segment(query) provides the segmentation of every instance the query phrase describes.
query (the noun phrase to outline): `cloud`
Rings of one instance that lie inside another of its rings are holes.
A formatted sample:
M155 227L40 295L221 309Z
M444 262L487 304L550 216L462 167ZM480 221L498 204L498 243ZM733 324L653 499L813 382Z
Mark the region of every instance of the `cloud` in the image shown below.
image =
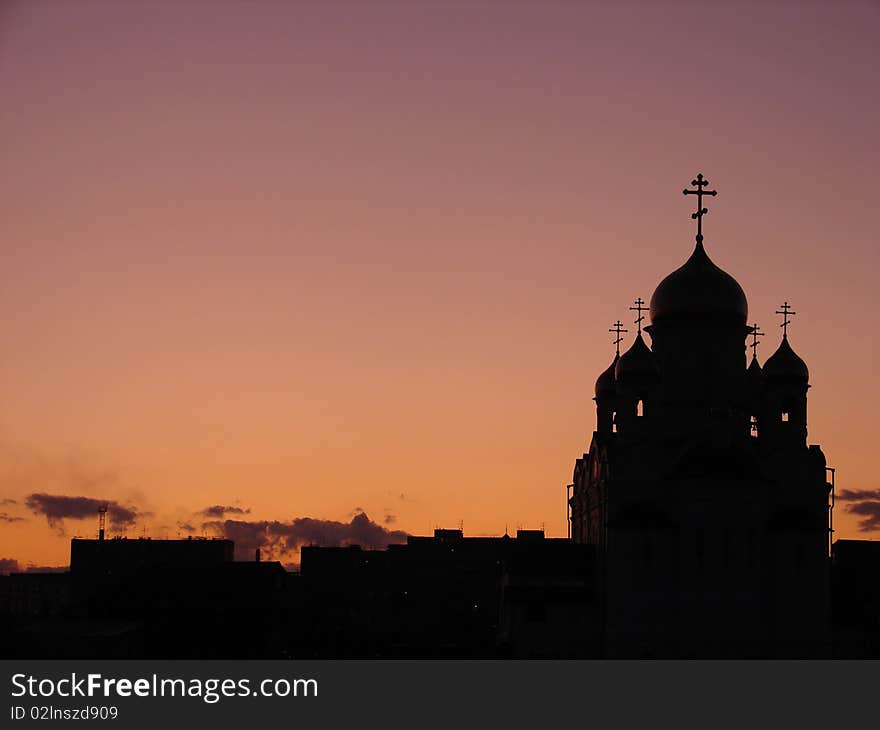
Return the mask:
M206 508L196 513L198 515L213 519L222 519L228 515L244 515L250 513L250 509L246 509L234 506L214 505Z
M864 532L868 532L876 530L880 530L880 501L874 500L869 500L856 503L847 507L847 512L864 517L859 522L859 529Z
M10 573L20 572L20 565L17 560L9 558L0 558L0 575L6 575Z
M18 503L16 500L7 498L3 498L5 499L0 499L0 506L2 506L17 505Z
M130 527L136 520L141 515L136 508L124 506L115 501L109 500L103 500L81 496L52 495L44 493L36 493L26 496L25 505L36 514L41 514L46 517L47 521L50 526L63 532L63 519L80 519L97 518L101 506L106 506L111 525L117 528Z
M0 512L0 522L5 522L9 523L26 521L25 518L20 517L8 514L4 512Z
M178 522L177 527L182 531L192 533L196 532L196 527L192 524L188 522Z
M383 522L387 525L393 524L397 521L397 517L391 513L386 513L384 517Z
M341 546L358 545L370 549L380 549L392 544L405 542L408 534L399 530L390 530L374 522L363 512L359 512L348 523L306 517L296 518L289 522L271 521L218 520L204 523L203 527L235 542L235 551L237 559L251 559L256 548L260 548L268 559L280 559L286 556L296 556L303 545Z
M859 522L859 531L866 532L880 530L880 489L858 490L843 489L835 493L835 501L850 502L846 507L846 512L863 517Z
M105 464L96 454L81 448L73 447L60 452L48 452L22 444L0 441L0 490L8 494L17 494L49 489L53 491L81 494L91 494L97 491L119 490L124 480L123 472L118 466Z
M872 490L855 490L843 489L835 494L835 501L855 501L876 500L880 500L880 489Z

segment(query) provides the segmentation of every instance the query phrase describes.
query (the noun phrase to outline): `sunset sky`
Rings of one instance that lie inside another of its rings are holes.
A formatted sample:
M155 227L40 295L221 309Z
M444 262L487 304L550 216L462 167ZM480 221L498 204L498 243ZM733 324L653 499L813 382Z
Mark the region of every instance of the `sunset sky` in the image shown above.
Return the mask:
M608 326L687 258L693 246L692 202L681 191L701 171L719 192L704 223L707 251L744 286L753 320L768 333L758 351L761 362L775 350L781 333L774 311L786 299L796 311L790 341L810 367L809 436L838 470L838 490L877 491L877 333L880 5L869 0L834 2L410 2L34 1L0 3L0 335L0 558L38 566L66 565L70 535L95 533L91 498L119 505L111 534L212 534L202 524L231 515L248 522L342 527L421 533L461 524L470 535L540 527L565 535L565 487L595 425L592 384L614 356ZM858 523L880 523L880 501L857 516L837 503L837 537L879 538ZM48 506L33 494L82 498Z

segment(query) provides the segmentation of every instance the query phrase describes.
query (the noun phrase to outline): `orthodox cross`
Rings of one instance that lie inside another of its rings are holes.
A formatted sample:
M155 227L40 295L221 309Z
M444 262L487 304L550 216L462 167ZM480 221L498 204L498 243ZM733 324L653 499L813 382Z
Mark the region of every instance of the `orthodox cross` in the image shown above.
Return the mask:
M619 346L623 339L620 335L624 333L628 332L628 330L623 328L622 324L620 320L618 320L609 331L616 334L616 339L613 341L616 346L616 353L619 357Z
M644 311L648 311L648 308L643 306L645 303L640 297L633 303L637 306L629 307L630 311L637 311L638 315L637 320L633 321L638 325L638 333L641 334L641 323L644 319L641 313Z
M695 190L683 189L683 195L697 195L697 211L692 214L692 218L698 220L698 226L696 239L698 243L702 242L701 222L702 216L708 213L708 209L702 206L702 199L703 195L716 196L718 191L712 190L703 190L703 187L709 184L707 180L704 180L701 173L697 175L697 178L690 183L698 188Z
M783 321L779 326L783 328L784 338L787 338L787 328L789 324L789 318L797 314L795 311L791 311L791 307L786 300L779 310L774 313L783 315Z
M752 326L750 335L753 340L750 346L753 351L753 358L756 359L756 352L758 344L758 338L764 336L765 333L759 331L759 328L757 322Z

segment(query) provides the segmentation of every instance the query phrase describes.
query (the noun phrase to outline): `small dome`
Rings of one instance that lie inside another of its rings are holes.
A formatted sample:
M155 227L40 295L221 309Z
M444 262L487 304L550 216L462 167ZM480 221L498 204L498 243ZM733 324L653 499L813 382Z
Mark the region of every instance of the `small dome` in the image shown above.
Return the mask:
M745 325L748 317L748 304L743 290L736 280L713 263L704 250L702 243L698 242L692 254L685 264L664 278L653 293L650 304L651 323L671 319L694 319L723 318Z
M769 379L795 379L806 383L809 379L809 373L806 363L793 351L785 335L778 349L765 363L763 370L765 377Z
M615 368L621 356L616 355L610 366L600 375L595 384L595 393L596 397L614 393L615 389Z
M623 379L628 379L634 376L639 377L655 377L659 375L659 370L654 355L645 343L640 332L638 333L632 346L620 357L615 369L615 378L619 381Z
M746 373L747 381L750 388L754 390L759 389L763 381L763 371L754 354Z

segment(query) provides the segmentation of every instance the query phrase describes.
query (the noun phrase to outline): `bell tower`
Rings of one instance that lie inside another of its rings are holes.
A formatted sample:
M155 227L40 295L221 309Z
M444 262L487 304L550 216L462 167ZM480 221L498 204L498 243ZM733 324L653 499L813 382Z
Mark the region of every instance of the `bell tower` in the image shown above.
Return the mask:
M595 398L597 413L597 432L604 435L616 432L616 419L618 407L615 374L617 365L620 359L620 344L622 340L621 334L628 332L618 320L608 331L615 334L614 344L617 351L611 364L598 378L595 385Z
M791 316L796 314L786 301L776 313L783 316L783 338L777 350L766 362L763 369L764 387L763 412L760 419L762 423L760 441L769 451L806 448L807 430L807 391L809 387L809 373L806 363L792 350L787 334Z

